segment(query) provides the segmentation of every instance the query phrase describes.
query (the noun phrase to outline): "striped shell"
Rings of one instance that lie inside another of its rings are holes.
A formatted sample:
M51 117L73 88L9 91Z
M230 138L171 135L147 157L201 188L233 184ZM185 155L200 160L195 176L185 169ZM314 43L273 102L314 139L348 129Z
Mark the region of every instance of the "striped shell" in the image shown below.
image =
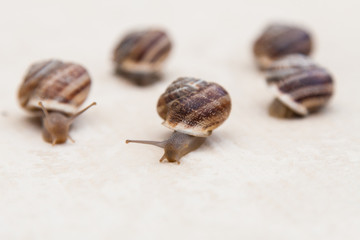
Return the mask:
M307 68L289 75L287 75L283 78L278 80L277 83L272 85L276 95L277 99L296 113L303 116L316 111L323 107L329 100L333 94L334 89L333 80L329 73L326 70L319 67L315 67L313 68Z
M258 64L261 69L267 69L273 60L277 59L286 55L291 54L297 53L305 55L310 55L312 48L312 42L310 33L303 29L297 27L284 25L280 24L274 24L269 26L268 26L260 36L255 42L253 47L253 51Z
M123 38L116 48L114 52L113 60L116 66L116 72L121 75L131 79L136 83L140 85L145 85L159 79L162 66L169 54L172 46L171 42L168 36L164 31L158 30L145 30L130 33Z
M304 55L300 54L292 54L283 57L273 62L272 63L269 67L266 72L266 80L268 84L275 84L279 81L289 76L305 70L306 69L317 68L317 65L308 57Z
M66 63L56 60L49 60L33 64L27 73L19 89L18 96L21 106L26 109L32 111L40 111L38 104L41 101L47 110L61 112L70 115L75 114L78 108L85 100L90 89L91 81L90 77L86 69L79 65L71 63Z
M213 130L221 125L229 116L231 108L231 100L229 95L225 89L216 83L210 83L200 79L190 78L179 78L171 84L161 96L158 101L157 108L158 113L164 120L163 125L171 129L194 136L205 137L210 135Z

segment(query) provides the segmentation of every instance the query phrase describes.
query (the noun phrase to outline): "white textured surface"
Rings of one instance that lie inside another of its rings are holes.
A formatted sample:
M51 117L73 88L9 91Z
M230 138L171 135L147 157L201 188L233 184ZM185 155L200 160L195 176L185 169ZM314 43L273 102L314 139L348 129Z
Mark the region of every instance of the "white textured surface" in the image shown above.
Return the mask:
M359 96L360 82L359 59L360 54L359 1L303 1L295 2L286 0L222 1L113 1L2 1L0 9L0 131L0 239L272 239L360 239L360 105ZM252 41L270 20L287 20L305 25L312 30L317 41L314 59L331 70L337 81L335 97L325 112L302 120L280 120L269 117L266 109L272 97L265 85L262 75L255 70L250 49ZM155 109L157 98L172 80L184 75L199 77L222 84L230 92L233 102L233 110L229 120L210 137L202 148L184 157L181 165L158 163L163 151L152 146L123 144L126 138L160 140L169 135L169 130L162 126ZM81 63L88 68L93 78L93 86L88 102L95 100L99 104L75 122L70 134L77 142L53 147L42 140L40 127L19 108L16 97L17 89L28 66L34 61L53 57ZM138 88L112 75L111 54L114 45L123 33L136 26L163 25L171 34L176 46L167 67L165 80L148 88Z

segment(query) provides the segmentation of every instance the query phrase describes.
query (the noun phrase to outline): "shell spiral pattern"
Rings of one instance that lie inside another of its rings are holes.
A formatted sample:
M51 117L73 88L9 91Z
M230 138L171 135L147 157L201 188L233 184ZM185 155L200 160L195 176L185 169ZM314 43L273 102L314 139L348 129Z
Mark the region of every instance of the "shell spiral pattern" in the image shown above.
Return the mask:
M319 67L315 67L311 68L305 69L286 76L273 85L276 92L276 97L285 105L291 109L298 114L304 116L310 113L318 110L324 106L329 100L333 94L334 88L333 84L333 80L329 73L326 70Z
M69 115L75 114L78 108L86 99L90 89L91 81L90 77L86 69L78 64L66 63L56 60L50 60L46 61L40 62L31 66L22 83L19 90L18 96L21 106L26 109L32 111L39 111L39 104L40 100L48 111L55 111L62 112Z
M270 65L273 60L277 59L286 55L293 54L297 53L305 55L309 55L312 50L312 42L310 34L305 30L297 27L284 25L280 24L275 24L268 26L258 39L254 43L253 51L260 68L265 69Z
M283 57L273 62L269 67L266 72L266 79L268 84L273 84L289 76L305 70L313 68L317 68L317 65L308 57L304 55L300 54L292 54Z
M171 51L172 45L168 36L164 31L158 30L145 30L143 31L133 32L125 36L116 48L114 52L113 60L116 66L116 72L133 80L140 85L145 85L152 78L159 78L161 68L165 60Z
M204 81L204 80L192 78L180 78L173 82L160 97L158 102L157 109L158 113L164 120L163 125L171 129L194 136L203 137L209 136L213 130L221 125L229 116L231 108L231 100L229 95L225 89L218 84Z

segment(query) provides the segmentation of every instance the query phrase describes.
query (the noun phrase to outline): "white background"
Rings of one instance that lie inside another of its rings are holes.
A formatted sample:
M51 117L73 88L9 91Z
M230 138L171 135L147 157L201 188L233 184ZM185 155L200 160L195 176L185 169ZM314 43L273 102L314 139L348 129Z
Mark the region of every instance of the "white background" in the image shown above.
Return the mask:
M72 0L52 1L1 1L0 17L0 239L260 239L360 239L360 82L359 59L360 28L359 1L290 1L286 0L218 1L134 1L76 1ZM267 108L273 98L265 85L263 77L255 67L251 51L252 42L266 25L273 21L283 21L304 26L311 30L316 40L314 59L331 71L336 81L336 94L328 107L321 113L302 120L278 120L268 116ZM230 117L206 142L201 148L183 158L181 165L158 162L163 151L152 146L124 144L126 138L162 140L172 132L162 126L156 111L156 100L169 84L179 76L193 76L220 83L229 91L234 104ZM97 101L98 105L79 118L74 124L71 133L76 142L53 147L42 140L40 126L17 104L17 90L28 67L34 61L54 58L83 64L89 71L94 82L87 102ZM129 30L156 25L168 30L174 42L174 49L166 67L164 80L150 87L139 88L113 75L111 56L114 45Z

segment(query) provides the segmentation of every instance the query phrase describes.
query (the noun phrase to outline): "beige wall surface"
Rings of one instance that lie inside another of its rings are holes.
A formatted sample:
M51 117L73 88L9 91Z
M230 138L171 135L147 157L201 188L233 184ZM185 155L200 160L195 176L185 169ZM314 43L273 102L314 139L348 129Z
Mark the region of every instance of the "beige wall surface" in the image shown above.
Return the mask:
M0 1L0 154L0 239L262 239L360 239L360 44L360 1L285 0L221 1L176 1L156 0L107 1L45 0ZM322 112L304 119L292 120L280 120L268 116L267 108L273 98L264 81L264 77L255 67L251 51L252 42L266 24L272 21L284 21L305 26L311 30L316 40L316 48L312 58L331 71L336 81L336 94L327 108ZM230 118L208 138L202 147L184 157L180 165L158 162L163 150L150 146L124 144L126 138L162 140L170 135L170 130L162 126L156 111L156 101L168 84L180 76L194 76L219 83L229 90L233 104ZM20 108L17 99L17 90L27 69L33 61L54 58L81 63L87 67L94 81L87 103L95 101L99 104L75 121L70 134L76 141L53 147L42 140L40 126L30 115ZM111 53L118 40L130 29L159 25L168 30L174 42L174 49L166 67L163 81L145 88L137 87L115 76L111 62Z

